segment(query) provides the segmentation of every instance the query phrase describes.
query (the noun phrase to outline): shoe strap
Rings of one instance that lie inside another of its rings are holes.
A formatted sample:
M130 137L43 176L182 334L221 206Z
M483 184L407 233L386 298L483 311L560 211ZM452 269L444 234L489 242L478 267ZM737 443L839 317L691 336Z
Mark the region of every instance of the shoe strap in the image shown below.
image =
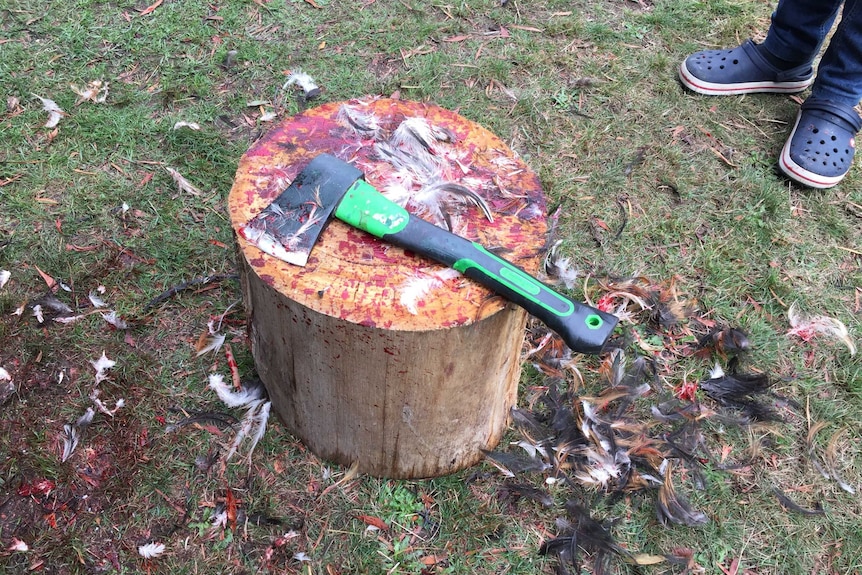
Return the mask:
M752 40L748 38L741 46L743 51L752 61L758 69L769 72L775 75L775 81L779 82L799 80L800 77L805 78L810 77L813 72L812 64L808 62L790 69L782 70L776 67L761 54L757 44Z
M809 98L801 105L801 111L819 111L826 112L834 116L840 121L845 124L845 129L854 134L858 132L862 126L862 120L852 107L826 100Z

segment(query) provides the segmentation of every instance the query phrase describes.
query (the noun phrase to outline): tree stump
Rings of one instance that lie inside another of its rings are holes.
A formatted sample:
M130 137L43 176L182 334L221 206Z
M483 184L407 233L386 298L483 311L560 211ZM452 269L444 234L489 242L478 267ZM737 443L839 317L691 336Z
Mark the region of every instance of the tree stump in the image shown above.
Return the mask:
M481 450L496 447L506 427L509 409L516 400L526 312L452 271L334 220L322 233L305 267L293 266L269 256L237 235L244 300L249 316L249 336L256 367L282 422L318 457L345 465L357 463L361 473L394 478L417 478L443 475L474 464L483 457ZM482 197L493 215L491 222L476 205L449 198L440 212L415 198L406 200L406 209L428 219L448 220L454 231L495 251L533 274L541 262L546 234L545 201L538 178L496 135L453 112L428 104L377 98L321 105L282 122L249 149L241 160L229 199L230 218L235 232L270 203L314 156L325 151L362 168L367 181L387 195L420 194L421 182L412 181L381 153L406 118L419 118L437 131L431 152L438 178L466 187Z

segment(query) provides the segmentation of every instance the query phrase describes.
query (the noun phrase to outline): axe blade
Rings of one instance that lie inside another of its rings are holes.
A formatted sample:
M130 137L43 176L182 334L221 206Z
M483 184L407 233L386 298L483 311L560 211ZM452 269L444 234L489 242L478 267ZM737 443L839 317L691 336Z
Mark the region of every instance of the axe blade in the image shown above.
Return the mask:
M240 230L240 235L266 253L294 265L305 266L313 247L348 189L358 180L363 178L363 173L352 165L327 154L320 154L313 159L298 174L289 186L270 204Z

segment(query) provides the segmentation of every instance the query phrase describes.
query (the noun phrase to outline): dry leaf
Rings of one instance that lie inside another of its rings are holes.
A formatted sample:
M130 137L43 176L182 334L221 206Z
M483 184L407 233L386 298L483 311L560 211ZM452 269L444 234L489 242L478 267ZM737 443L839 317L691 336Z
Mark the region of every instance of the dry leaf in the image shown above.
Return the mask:
M389 528L385 521L375 516L361 514L356 516L357 520L358 519L367 525L373 527L382 531L387 531Z
M146 15L151 13L162 4L164 0L158 0L146 8L140 11L140 15Z
M631 558L634 563L638 565L653 565L661 563L667 560L664 556L644 554L642 553L640 554L634 554Z

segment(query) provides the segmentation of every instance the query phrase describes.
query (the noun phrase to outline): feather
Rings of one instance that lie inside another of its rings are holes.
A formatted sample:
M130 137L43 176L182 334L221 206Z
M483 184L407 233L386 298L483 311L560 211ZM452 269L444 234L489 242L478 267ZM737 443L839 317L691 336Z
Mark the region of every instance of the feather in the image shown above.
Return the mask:
M87 408L84 414L78 418L74 424L65 424L64 427L63 439L64 443L63 452L61 456L61 462L67 461L78 445L83 430L92 423L96 412L91 408Z
M818 502L813 509L806 509L794 502L791 498L778 488L773 486L772 490L782 507L790 511L809 516L816 515L821 515L825 513L820 503Z
M845 481L837 470L837 449L841 439L847 429L844 428L839 430L831 437L824 454L824 461L828 467L828 471L832 479L834 479L843 490L851 494L855 494L855 488Z
M128 329L129 326L128 323L113 310L105 312L103 312L100 314L104 320L118 330L123 330Z
M85 101L90 101L94 103L104 103L108 95L109 84L100 80L93 80L87 84L86 88L80 88L73 84L69 86L79 97L75 103L76 106Z
M195 458L195 465L197 469L203 473L208 473L209 471L219 458L219 448L213 448L205 455L200 455Z
M417 273L406 280L397 290L399 293L399 302L403 306L413 315L417 315L419 303L423 300L425 296L433 290L443 286L445 282L460 277L461 274L455 270L450 268L445 268L437 270L421 270Z
M199 189L190 182L175 169L170 167L165 167L165 169L170 175L181 192L185 192L197 196L201 195L203 193Z
M43 106L43 111L48 112L49 116L47 121L44 126L46 128L55 128L59 122L66 114L53 100L41 97L34 94L32 95L41 101Z
M555 242L545 257L543 263L543 272L547 277L555 282L563 285L568 289L572 289L581 274L580 270L573 266L570 257L563 257L558 254L558 248L562 244L562 240Z
M93 367L96 371L95 378L95 384L98 384L107 379L108 379L107 370L112 368L116 365L116 361L107 358L105 351L104 350L102 356L98 359L90 362Z
M320 95L320 89L316 82L311 76L300 69L297 69L291 73L282 88L284 90L295 85L299 87L303 92L305 99L310 100Z
M7 283L11 277L11 272L7 270L3 269L4 270L0 270L0 289L4 288Z
M702 349L713 348L720 353L728 354L733 353L739 353L749 350L750 344L747 336L741 329L730 327L715 328L699 339L698 343L698 347Z
M108 306L102 298L101 298L100 294L93 290L88 294L88 298L94 308L103 308Z
M244 386L241 390L235 392L225 383L224 378L220 373L209 374L208 387L216 392L218 396L225 405L232 408L241 407L247 407L264 398L264 390L262 386L258 385L247 387Z
M448 196L471 202L478 207L489 222L493 223L494 219L489 207L482 197L476 193L462 185L450 182L436 182L422 188L412 199L424 205L431 205L443 203L443 195L448 193Z
M149 543L138 547L138 552L141 557L147 560L151 560L160 556L165 552L165 545L161 543L151 542Z
M489 451L483 449L482 452L490 463L499 469L504 476L509 477L513 477L518 474L532 472L541 472L550 468L550 465L539 458L513 454L499 451Z
M551 440L555 433L543 423L538 420L534 414L513 406L510 410L512 421L519 430L526 440L534 444L541 445Z
M196 357L199 357L211 351L216 352L223 346L226 338L226 334L213 333L211 332L202 339L203 345L196 351Z
M271 408L271 402L266 399L266 395L262 384L243 386L239 391L232 391L221 374L216 373L209 376L208 387L215 391L225 405L232 408L245 407L246 412L239 424L236 435L224 459L228 461L238 450L246 437L250 438L250 446L247 453L249 461L257 444L264 435Z
M825 421L815 422L814 426L810 424L806 439L807 453L811 462L814 467L821 475L824 479L831 479L831 475L824 468L821 464L815 452L815 435L821 430L826 427L827 423Z
M361 137L366 137L376 139L379 137L382 127L379 119L375 114L368 112L346 105L342 105L339 109L336 117L336 121L351 128Z
M544 541L540 547L539 553L543 555L556 554L564 569L566 563L572 565L576 572L580 572L579 549L594 554L593 573L597 574L606 573L609 568L609 564L612 557L628 557L629 553L617 543L609 531L603 524L592 517L586 508L571 500L566 503L566 508L569 518L557 520L563 534L549 540Z
M113 418L117 411L125 406L125 400L122 398L116 400L114 408L110 409L103 403L99 397L101 390L98 388L94 388L91 392L89 397L96 407L100 412Z
M79 429L72 425L68 424L64 424L64 432L62 437L64 442L63 451L61 457L61 462L65 462L69 458L76 448L80 439L80 433Z
M421 185L442 178L442 170L436 159L429 154L415 154L398 148L387 142L376 142L374 146L375 155L381 160L390 163L399 173L399 177L410 184L417 183Z
M391 142L394 146L405 149L414 154L436 154L438 142L444 142L450 143L454 141L454 134L449 130L431 125L426 119L418 117L410 117L404 119L395 130L391 138Z
M16 392L16 387L10 374L4 367L0 366L0 407Z
M188 128L195 131L200 131L201 127L198 123L194 122L182 121L178 121L174 124L173 129L175 131L181 128Z
M717 363L709 378L700 382L700 386L708 396L723 406L739 410L749 421L775 421L781 419L773 407L760 398L770 392L771 384L767 375L760 373L737 373L735 357L730 364L730 373L725 373Z
M692 507L690 503L676 493L672 478L672 464L668 462L664 471L663 483L658 492L656 510L659 521L664 524L668 522L689 526L702 526L709 522L708 517L702 512Z
M522 498L528 499L536 502L545 507L553 507L553 499L549 493L545 490L536 488L529 485L516 483L508 481L504 481L499 487L497 493L498 499L509 501L516 501Z
M266 401L257 409L252 414L253 420L252 431L250 434L250 443L246 457L250 461L254 450L265 433L271 409L271 401Z
M856 354L856 345L850 336L847 328L844 323L837 319L822 315L814 315L810 316L800 311L795 301L789 308L787 314L791 327L787 335L795 335L807 343L817 336L825 336L837 339L846 345L852 356Z

